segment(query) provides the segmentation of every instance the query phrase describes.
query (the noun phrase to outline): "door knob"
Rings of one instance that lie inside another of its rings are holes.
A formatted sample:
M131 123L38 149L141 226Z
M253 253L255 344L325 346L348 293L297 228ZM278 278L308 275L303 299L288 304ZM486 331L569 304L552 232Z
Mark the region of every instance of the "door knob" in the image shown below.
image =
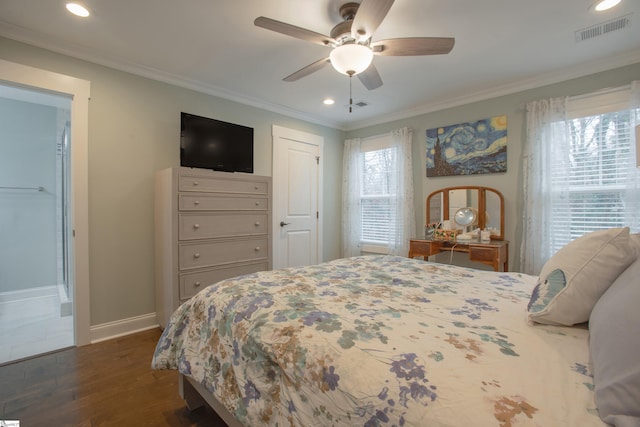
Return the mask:
M283 227L287 225L290 225L290 223L286 223L283 221L281 221L280 224L281 227Z

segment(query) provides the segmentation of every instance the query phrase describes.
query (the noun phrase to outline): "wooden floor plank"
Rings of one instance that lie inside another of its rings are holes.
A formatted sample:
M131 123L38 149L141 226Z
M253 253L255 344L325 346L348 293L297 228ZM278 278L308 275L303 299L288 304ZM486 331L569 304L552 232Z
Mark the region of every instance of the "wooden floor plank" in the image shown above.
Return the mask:
M0 366L0 419L21 420L21 427L42 426L65 426L82 427L117 426L226 427L223 421L209 408L201 408L190 413L178 394L178 377L176 371L155 371L150 368L152 354L161 332L159 328L83 347L66 350L7 365Z

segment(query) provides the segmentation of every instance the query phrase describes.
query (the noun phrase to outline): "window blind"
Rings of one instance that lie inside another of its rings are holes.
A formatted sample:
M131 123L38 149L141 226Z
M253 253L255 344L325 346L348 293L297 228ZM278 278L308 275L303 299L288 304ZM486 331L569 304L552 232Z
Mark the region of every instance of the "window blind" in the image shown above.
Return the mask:
M394 238L395 228L395 212L391 205L391 197L395 191L392 178L396 164L394 152L389 146L389 141L385 144L378 140L375 145L363 146L363 150L369 149L363 153L361 207L362 241L366 243L384 245Z
M566 159L554 162L551 172L554 188L558 189L559 194L554 203L552 222L551 250L553 254L568 242L589 232L601 229L624 226L629 214L625 209L625 192L628 184L630 167L633 163L631 145L633 141L633 110L629 110L628 101L625 108L612 112L612 104L618 108L625 107L620 101L620 92L613 92L614 98L611 93L596 95L587 99L582 97L573 104L569 101L568 110L571 110L571 118L566 121L570 142L570 150L567 169ZM601 113L597 113L598 97L601 101Z

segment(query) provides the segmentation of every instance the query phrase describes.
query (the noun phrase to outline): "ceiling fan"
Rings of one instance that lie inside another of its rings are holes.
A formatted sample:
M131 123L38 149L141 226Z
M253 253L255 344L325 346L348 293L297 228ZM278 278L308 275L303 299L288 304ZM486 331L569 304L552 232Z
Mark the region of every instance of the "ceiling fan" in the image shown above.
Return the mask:
M388 39L372 42L371 37L382 22L395 0L362 0L362 3L350 2L343 5L338 9L343 20L332 29L329 36L262 16L255 19L254 25L289 36L332 48L330 55L311 64L282 79L289 82L297 80L321 69L330 62L338 72L351 76L356 75L368 90L376 89L383 84L380 76L372 61L374 55L387 56L414 56L444 54L450 53L456 39L447 37L419 37Z

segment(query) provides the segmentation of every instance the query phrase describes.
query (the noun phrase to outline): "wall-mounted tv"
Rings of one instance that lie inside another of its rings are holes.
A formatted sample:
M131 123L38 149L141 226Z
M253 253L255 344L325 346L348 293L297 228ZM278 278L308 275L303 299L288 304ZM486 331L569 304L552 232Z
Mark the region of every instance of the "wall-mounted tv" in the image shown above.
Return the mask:
M253 128L243 126L182 112L181 117L180 152L180 166L187 167L209 169L219 171L253 173Z

